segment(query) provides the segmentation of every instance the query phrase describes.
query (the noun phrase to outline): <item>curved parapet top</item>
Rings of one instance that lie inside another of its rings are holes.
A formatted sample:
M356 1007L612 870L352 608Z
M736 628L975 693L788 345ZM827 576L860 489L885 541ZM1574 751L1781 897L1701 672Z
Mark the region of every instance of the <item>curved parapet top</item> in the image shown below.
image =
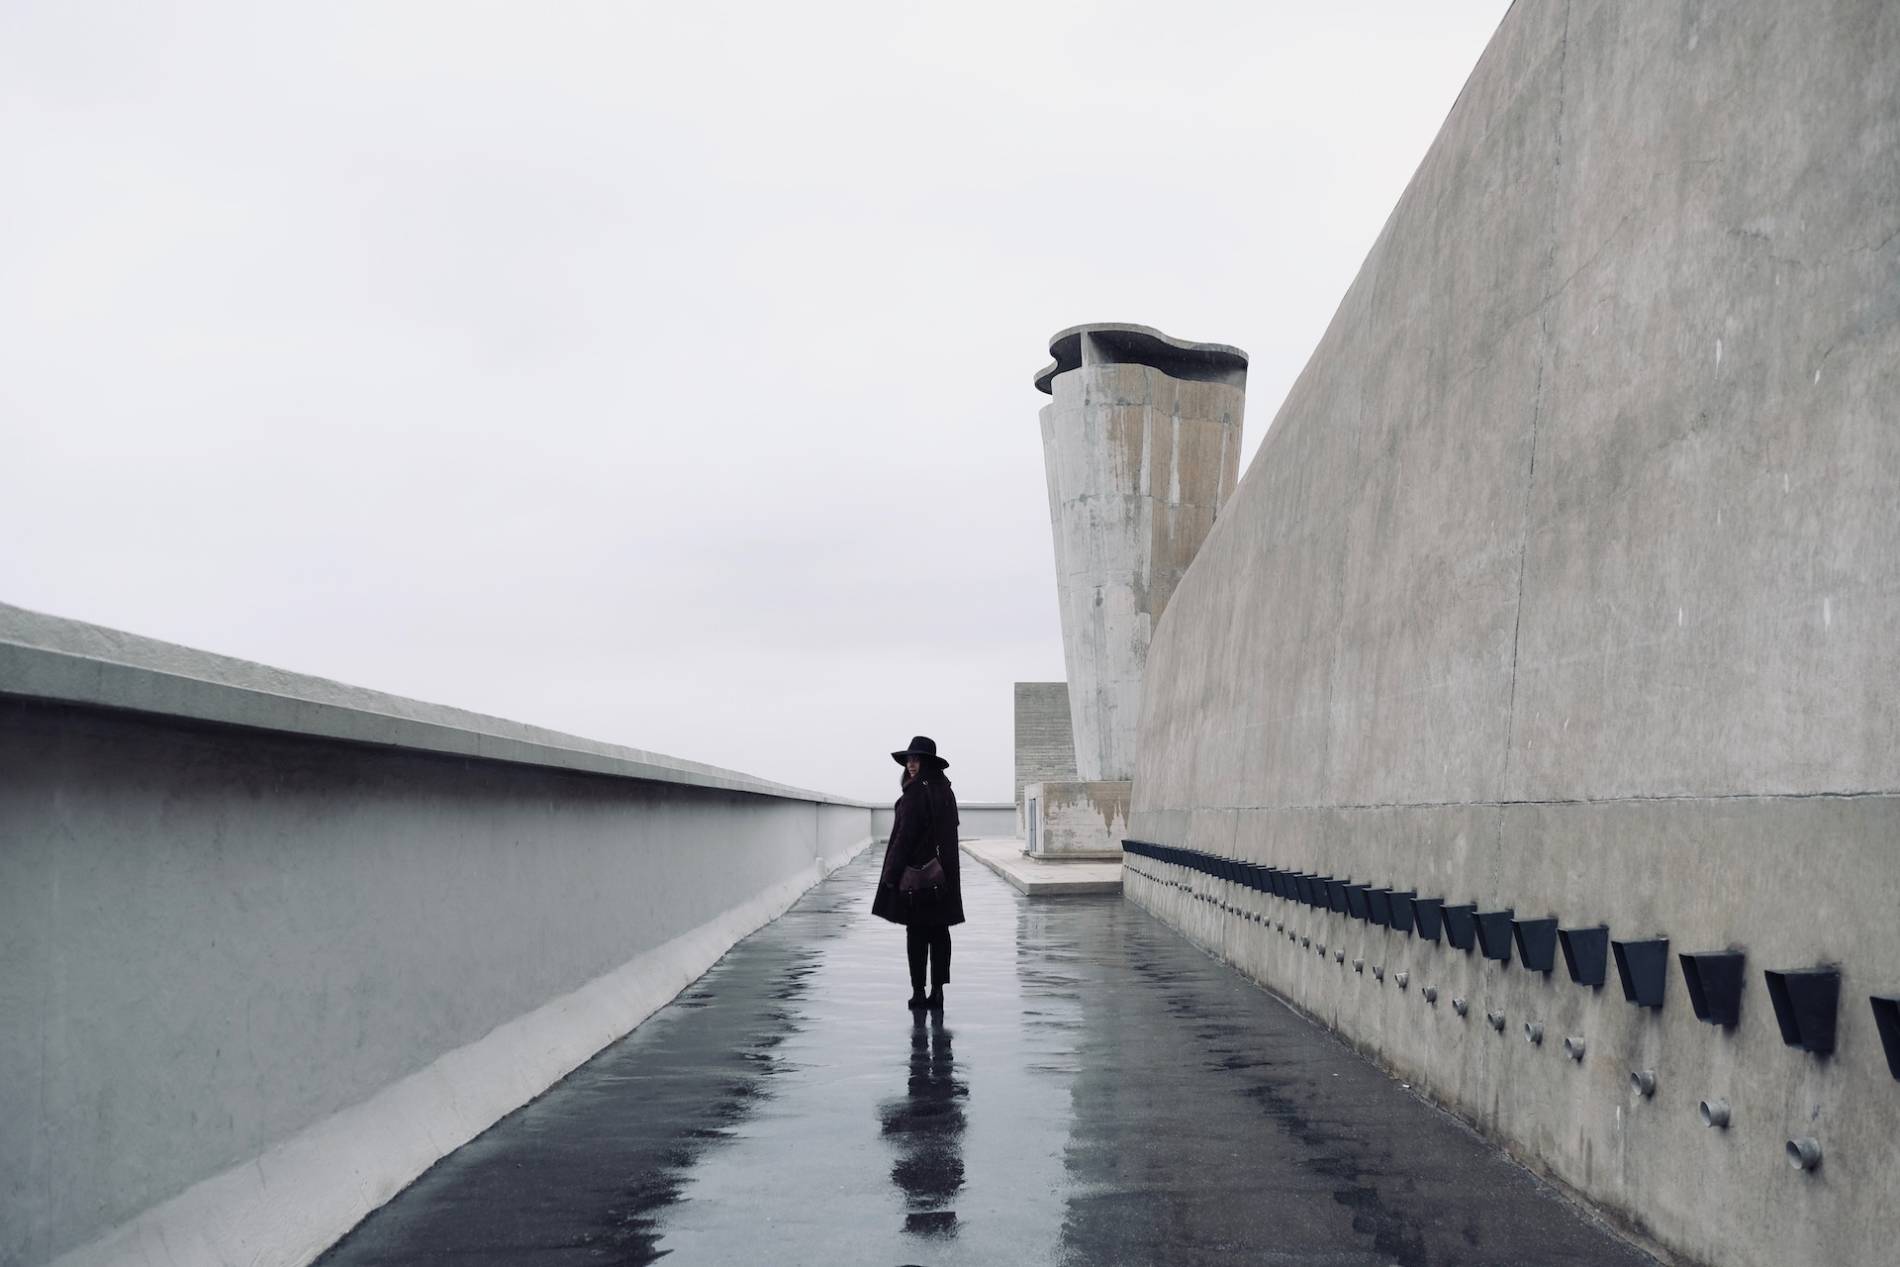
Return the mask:
M1248 359L1246 352L1230 345L1179 340L1151 327L1128 323L1103 322L1078 325L1060 331L1050 339L1049 350L1054 360L1034 376L1036 389L1051 394L1053 377L1084 365L1128 363L1147 365L1179 379L1226 382L1244 388Z

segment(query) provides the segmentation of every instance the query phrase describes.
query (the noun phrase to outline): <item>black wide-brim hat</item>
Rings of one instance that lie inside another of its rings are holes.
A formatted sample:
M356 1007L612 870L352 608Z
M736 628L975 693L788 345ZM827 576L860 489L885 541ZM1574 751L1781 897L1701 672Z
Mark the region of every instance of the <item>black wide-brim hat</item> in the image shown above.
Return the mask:
M905 765L910 757L917 756L934 765L939 770L948 768L949 762L937 755L936 744L931 738L923 736L912 737L907 749L891 753L894 760L901 765Z

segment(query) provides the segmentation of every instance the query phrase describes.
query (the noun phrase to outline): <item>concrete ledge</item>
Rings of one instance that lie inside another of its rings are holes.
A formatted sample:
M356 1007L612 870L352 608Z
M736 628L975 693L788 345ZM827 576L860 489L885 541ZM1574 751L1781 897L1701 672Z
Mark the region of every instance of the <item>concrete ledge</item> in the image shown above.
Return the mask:
M869 802L849 801L730 770L348 685L0 603L0 694L157 714L176 718L358 743L863 808Z
M1012 837L960 841L963 852L974 858L1028 897L1092 894L1119 894L1122 889L1122 864L1118 861L1074 861L1046 862L1030 858L1022 852L1023 842Z

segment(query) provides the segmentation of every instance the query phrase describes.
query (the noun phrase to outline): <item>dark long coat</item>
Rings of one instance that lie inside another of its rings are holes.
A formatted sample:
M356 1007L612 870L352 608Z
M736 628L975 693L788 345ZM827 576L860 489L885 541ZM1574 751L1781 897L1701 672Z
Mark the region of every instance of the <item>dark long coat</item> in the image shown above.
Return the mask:
M875 916L903 925L946 926L962 923L965 919L961 898L957 803L949 781L941 771L926 771L906 785L895 807L893 830L888 842L872 911ZM944 893L939 900L913 910L912 901L898 892L897 885L905 866L922 866L934 854L939 858L945 875Z

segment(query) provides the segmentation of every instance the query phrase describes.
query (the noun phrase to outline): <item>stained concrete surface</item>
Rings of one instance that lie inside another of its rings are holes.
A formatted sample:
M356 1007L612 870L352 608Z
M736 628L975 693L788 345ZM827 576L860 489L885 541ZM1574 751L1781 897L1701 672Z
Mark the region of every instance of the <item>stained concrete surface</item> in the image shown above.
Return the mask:
M1131 904L1096 896L1031 902L982 869L965 869L967 924L958 929L947 1010L937 1018L907 1012L901 933L867 914L876 861L867 854L736 948L678 1000L546 1094L443 1161L324 1256L324 1267L428 1263L1098 1264L1623 1264L1650 1263L1450 1119Z
M1128 837L1129 808L1134 790L1128 780L1050 781L1025 785L1025 836L1031 857L1067 862L1090 859L1118 861L1122 854L1122 841Z
M1066 681L1050 682L1015 682L1013 688L1014 803L1018 819L1013 834L1023 835L1024 786L1035 783L1078 779L1068 685Z

